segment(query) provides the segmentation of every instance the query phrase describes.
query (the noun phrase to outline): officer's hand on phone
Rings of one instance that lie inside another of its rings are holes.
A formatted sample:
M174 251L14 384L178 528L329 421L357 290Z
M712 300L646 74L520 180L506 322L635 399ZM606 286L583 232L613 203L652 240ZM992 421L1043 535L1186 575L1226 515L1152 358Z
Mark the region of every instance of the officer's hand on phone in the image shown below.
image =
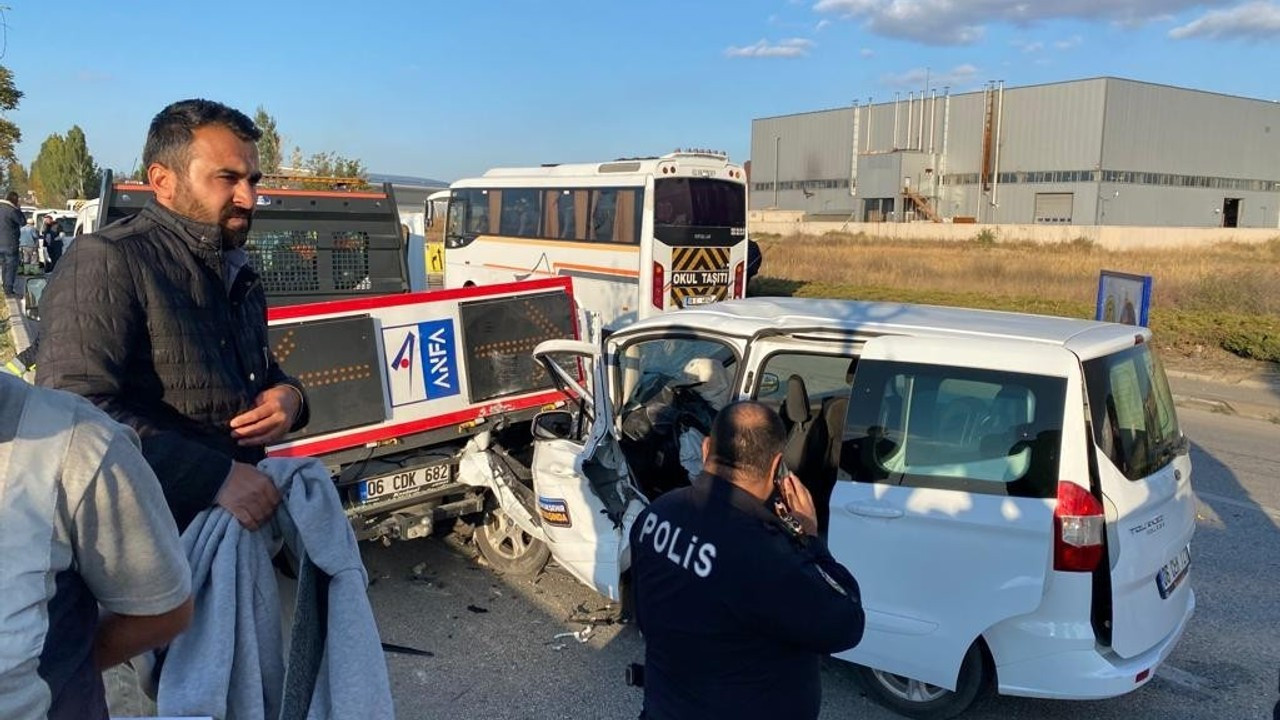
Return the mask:
M778 484L784 501L791 513L800 523L805 534L813 536L818 535L818 526L816 518L816 510L811 496L809 492L793 473L788 473Z

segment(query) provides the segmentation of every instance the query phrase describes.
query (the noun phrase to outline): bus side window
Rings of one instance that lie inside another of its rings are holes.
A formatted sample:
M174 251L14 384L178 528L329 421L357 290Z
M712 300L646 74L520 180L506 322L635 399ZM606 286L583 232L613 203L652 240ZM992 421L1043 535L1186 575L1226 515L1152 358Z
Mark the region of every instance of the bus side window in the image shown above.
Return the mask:
M497 234L499 232L502 204L504 191L500 190L486 190L488 199L486 220L484 228L480 232Z
M504 190L502 196L499 235L519 237L539 237L539 193L535 190Z
M613 189L592 190L591 228L587 240L613 242L614 225L617 201L617 191Z
M632 190L618 190L616 197L616 207L613 240L620 243L629 244L635 244L639 235L636 229L637 209L636 195L638 191Z
M580 240L588 240L588 222L589 216L588 212L590 193L586 190L574 190L573 195L573 217L574 221L571 239Z
M543 237L564 239L564 229L566 225L563 220L566 205L571 209L571 196L568 191L546 190L542 194L542 219ZM573 226L570 219L569 227Z

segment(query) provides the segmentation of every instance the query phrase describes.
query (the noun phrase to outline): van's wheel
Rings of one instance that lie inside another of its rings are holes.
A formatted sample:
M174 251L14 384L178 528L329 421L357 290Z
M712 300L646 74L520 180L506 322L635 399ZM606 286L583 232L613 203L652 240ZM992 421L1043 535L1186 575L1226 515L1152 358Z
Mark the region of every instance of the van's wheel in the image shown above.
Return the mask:
M501 572L518 575L533 575L543 569L550 557L550 551L546 544L525 532L501 509L494 508L486 512L481 522L475 529L474 536L478 551L490 565Z
M956 716L967 710L988 687L991 679L991 665L980 642L975 642L969 649L962 661L956 691L952 691L909 678L858 665L856 670L869 695L880 704L902 715L919 720L945 720Z

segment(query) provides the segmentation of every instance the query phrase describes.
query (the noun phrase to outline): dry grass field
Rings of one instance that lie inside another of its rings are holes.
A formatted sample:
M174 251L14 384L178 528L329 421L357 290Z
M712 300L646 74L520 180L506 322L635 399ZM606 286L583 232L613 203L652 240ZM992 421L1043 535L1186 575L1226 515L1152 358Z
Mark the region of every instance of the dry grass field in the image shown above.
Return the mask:
M1099 270L1105 269L1154 276L1151 324L1161 344L1185 355L1205 352L1205 348L1221 348L1239 357L1280 363L1280 236L1260 245L1222 244L1196 249L1153 249L1106 251L1083 239L1062 244L998 243L982 238L967 242L892 241L859 235L829 234L822 236L753 236L762 244L763 268L751 289L756 293L886 300L1005 309L1080 317L1092 317Z

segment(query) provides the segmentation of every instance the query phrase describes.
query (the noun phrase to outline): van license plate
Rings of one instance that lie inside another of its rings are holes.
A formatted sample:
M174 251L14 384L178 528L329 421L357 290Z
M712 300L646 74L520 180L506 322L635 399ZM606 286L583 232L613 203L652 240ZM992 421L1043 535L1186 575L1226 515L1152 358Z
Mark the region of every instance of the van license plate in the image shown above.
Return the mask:
M1189 544L1181 550L1178 554L1161 569L1157 575L1157 586L1162 599L1167 599L1186 576L1190 562Z
M359 485L359 502L364 503L410 491L435 487L448 483L452 478L452 464L446 462L426 467L392 473L362 481Z
M710 304L716 301L716 296L690 296L683 299L683 306L687 307Z

